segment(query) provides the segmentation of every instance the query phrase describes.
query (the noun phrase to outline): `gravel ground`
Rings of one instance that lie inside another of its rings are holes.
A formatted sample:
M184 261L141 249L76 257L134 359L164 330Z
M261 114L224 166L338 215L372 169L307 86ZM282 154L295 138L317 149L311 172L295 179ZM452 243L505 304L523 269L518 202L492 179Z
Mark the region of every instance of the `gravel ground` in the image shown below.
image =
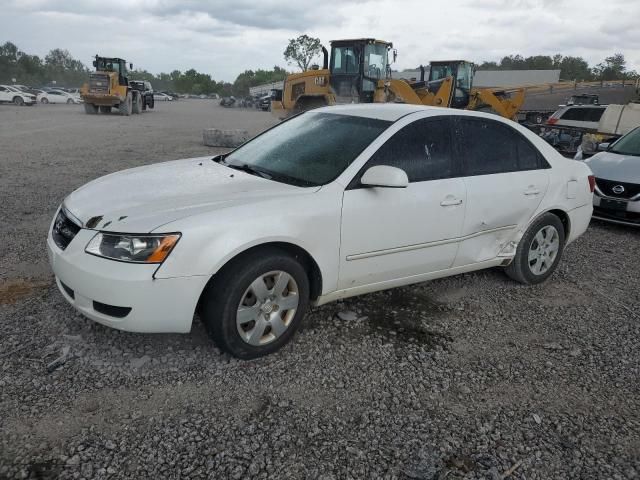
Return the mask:
M514 284L496 269L364 296L314 309L298 336L278 354L245 363L222 354L210 343L199 321L187 335L140 335L108 329L78 316L56 290L46 263L44 245L47 228L57 205L68 192L94 177L131 166L215 152L200 144L203 127L248 128L253 134L274 123L268 113L223 109L206 100L157 105L156 111L130 117L85 116L79 108L66 106L0 107L0 200L2 204L0 258L0 478L257 478L564 479L623 479L640 477L640 231L594 222L587 233L567 250L559 271L545 284L529 288Z

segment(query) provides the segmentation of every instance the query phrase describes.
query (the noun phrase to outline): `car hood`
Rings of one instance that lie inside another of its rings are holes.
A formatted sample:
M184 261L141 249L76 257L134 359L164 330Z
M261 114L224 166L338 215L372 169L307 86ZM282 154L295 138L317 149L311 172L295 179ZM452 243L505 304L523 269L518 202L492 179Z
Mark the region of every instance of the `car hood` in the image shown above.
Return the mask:
M584 161L591 169L594 175L598 178L627 183L640 183L640 157L636 156L618 154L610 152L601 152Z
M212 161L211 156L167 162L125 170L102 177L88 183L70 194L64 201L64 209L85 228L126 233L141 233L150 232L170 222L200 213L260 201L278 196L301 195L313 192L319 188L304 188L272 181L224 166Z

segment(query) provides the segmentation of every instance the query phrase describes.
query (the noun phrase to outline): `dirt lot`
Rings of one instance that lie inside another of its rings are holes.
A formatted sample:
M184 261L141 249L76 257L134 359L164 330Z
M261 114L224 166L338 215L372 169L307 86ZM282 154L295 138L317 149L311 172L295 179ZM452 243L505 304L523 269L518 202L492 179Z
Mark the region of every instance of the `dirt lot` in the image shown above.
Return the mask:
M203 127L248 128L253 134L275 123L267 112L221 109L211 101L158 102L156 110L132 117L86 116L78 106L0 107L0 226L4 237L0 245L0 478L252 478L573 479L623 479L640 477L640 231L597 223L568 250L558 272L546 284L527 288L511 282L497 269L369 295L314 309L302 331L279 353L257 361L240 362L223 355L209 342L198 319L188 335L140 335L111 330L78 316L57 291L47 265L44 244L51 216L65 195L88 180L124 168L171 159L210 154L216 151L200 144ZM337 312L356 311L358 319L340 320ZM46 367L64 352L60 367Z

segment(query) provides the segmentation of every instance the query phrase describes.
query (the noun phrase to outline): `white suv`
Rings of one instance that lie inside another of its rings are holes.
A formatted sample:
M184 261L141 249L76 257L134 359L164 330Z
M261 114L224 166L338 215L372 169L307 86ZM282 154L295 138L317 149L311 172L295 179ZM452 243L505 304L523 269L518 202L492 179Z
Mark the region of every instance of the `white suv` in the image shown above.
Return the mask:
M15 87L7 85L0 85L0 102L13 103L16 105L34 105L36 102L36 96L25 92Z

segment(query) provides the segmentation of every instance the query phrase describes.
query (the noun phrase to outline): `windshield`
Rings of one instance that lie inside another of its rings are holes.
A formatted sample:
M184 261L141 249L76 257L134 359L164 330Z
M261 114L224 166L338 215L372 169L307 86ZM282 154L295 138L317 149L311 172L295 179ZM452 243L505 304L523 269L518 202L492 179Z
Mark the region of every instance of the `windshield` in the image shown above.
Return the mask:
M364 72L365 77L373 78L379 80L387 77L387 46L384 44L375 43L365 45ZM375 82L366 78L363 82L363 91L373 91L375 88Z
M333 50L332 64L331 72L335 74L355 74L359 73L359 50L353 46L346 46L342 47L335 47Z
M111 71L115 72L120 73L120 65L118 60L112 59L99 59L97 62L96 69L99 71Z
M225 158L225 162L235 167L246 165L276 181L302 186L317 186L327 184L339 176L368 145L382 133L392 122L382 120L336 114L307 112L281 124L259 136L234 151Z
M610 151L614 153L626 155L640 156L640 127L633 130L624 136L619 139L612 147Z

